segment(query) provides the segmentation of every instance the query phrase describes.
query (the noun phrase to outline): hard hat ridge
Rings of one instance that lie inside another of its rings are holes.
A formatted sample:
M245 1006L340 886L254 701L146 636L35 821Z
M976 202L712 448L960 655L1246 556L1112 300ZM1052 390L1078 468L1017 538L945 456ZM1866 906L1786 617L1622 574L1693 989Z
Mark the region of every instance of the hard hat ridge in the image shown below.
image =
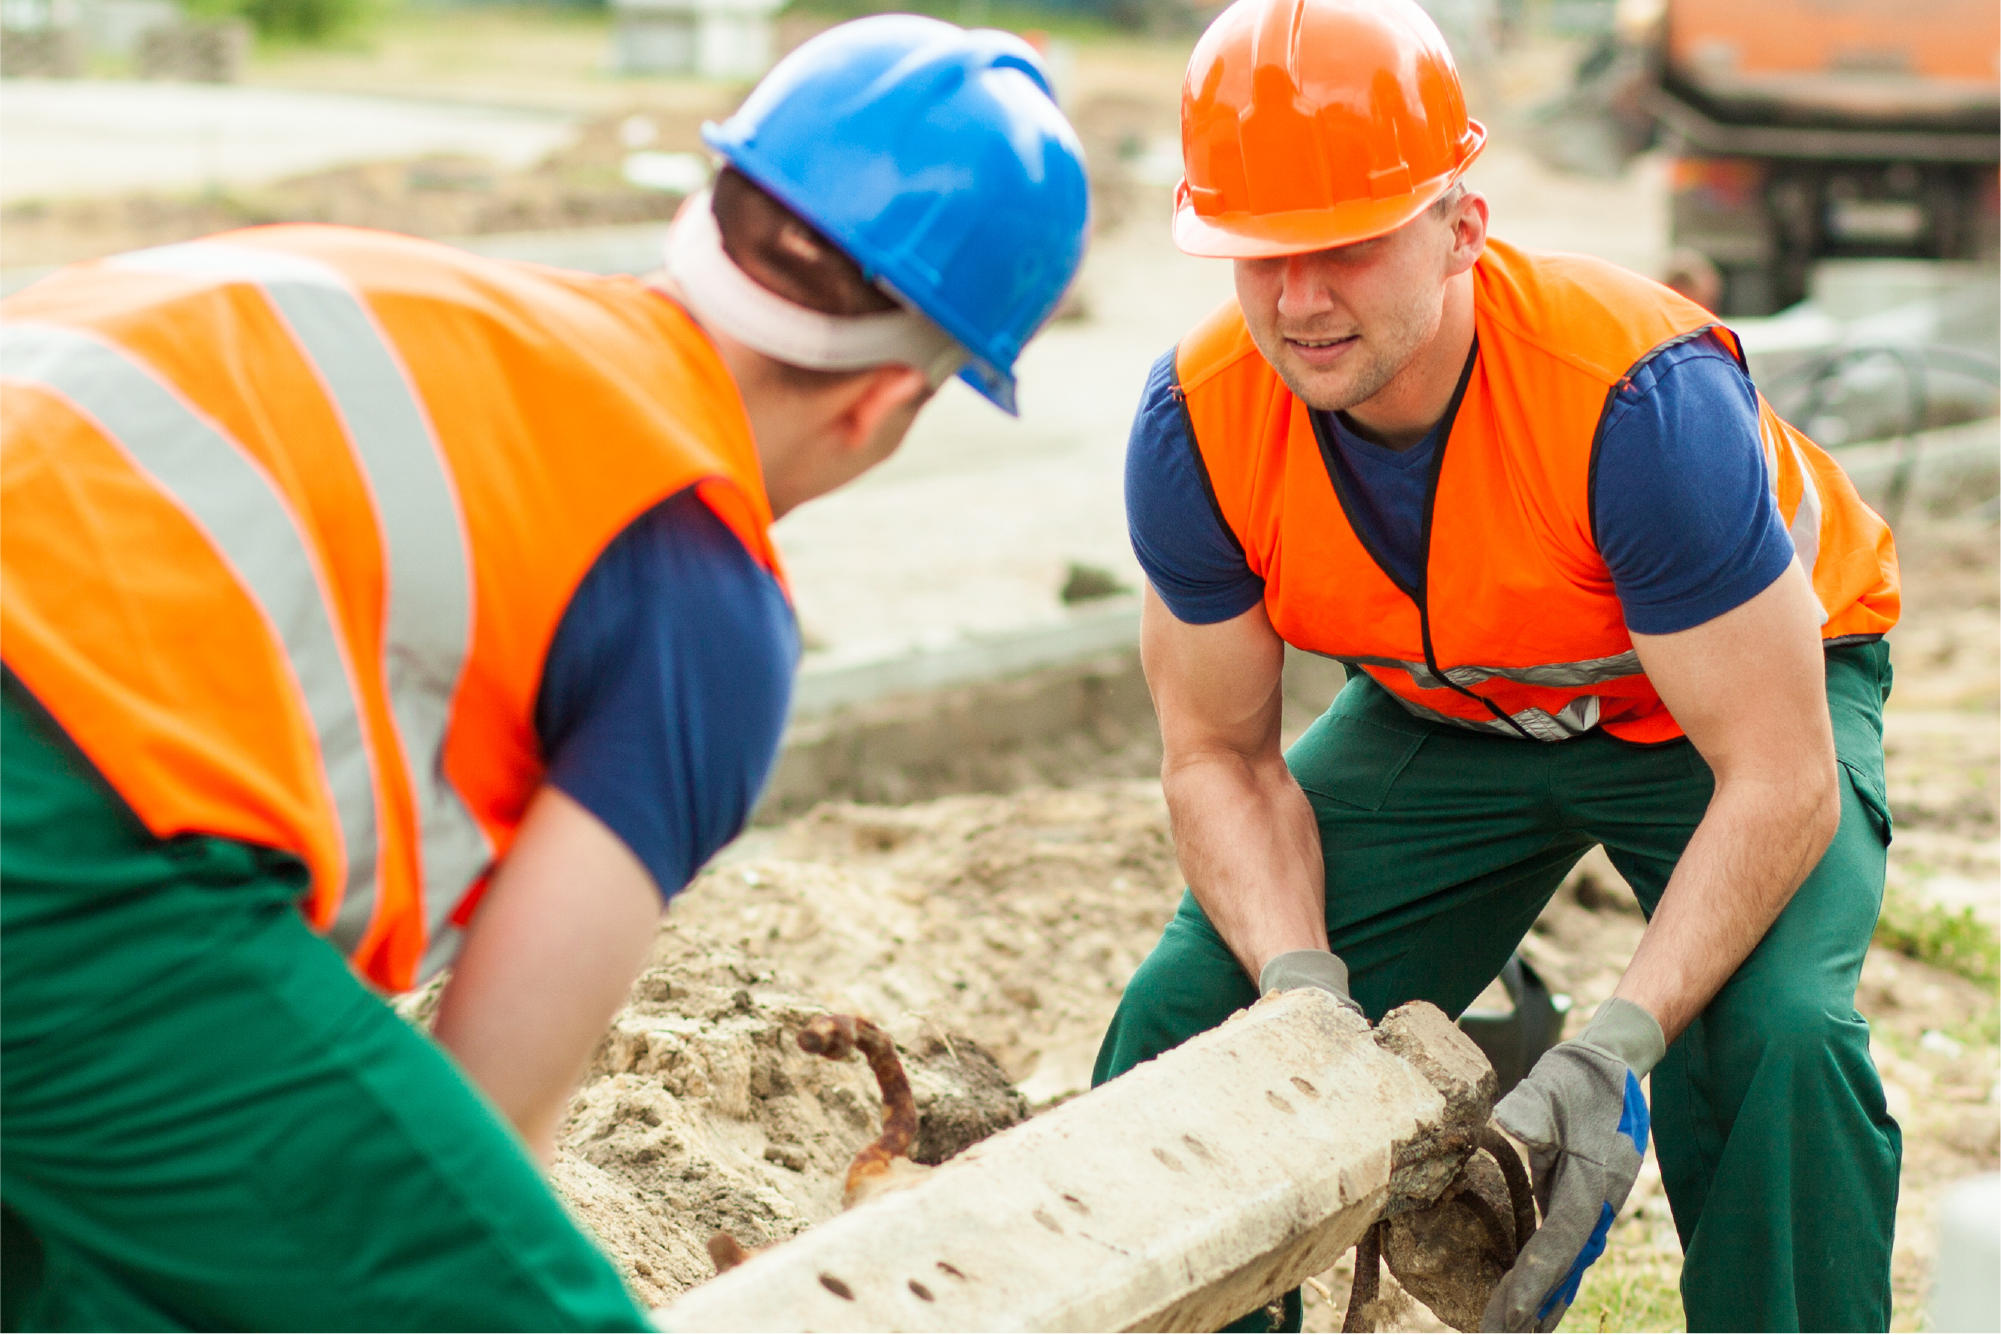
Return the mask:
M1079 141L1052 98L1049 79L1033 49L1013 35L909 15L879 15L836 26L782 60L727 122L703 127L704 140L738 169L833 241L876 283L948 332L970 355L961 377L1009 413L1015 410L1014 364L1023 346L1052 313L1082 259L1089 195Z
M1484 145L1485 129L1468 117L1456 69L1442 34L1414 0L1238 0L1206 30L1190 60L1183 90L1182 131L1186 174L1177 192L1174 235L1182 250L1207 257L1252 258L1316 250L1377 237L1414 218L1465 172Z

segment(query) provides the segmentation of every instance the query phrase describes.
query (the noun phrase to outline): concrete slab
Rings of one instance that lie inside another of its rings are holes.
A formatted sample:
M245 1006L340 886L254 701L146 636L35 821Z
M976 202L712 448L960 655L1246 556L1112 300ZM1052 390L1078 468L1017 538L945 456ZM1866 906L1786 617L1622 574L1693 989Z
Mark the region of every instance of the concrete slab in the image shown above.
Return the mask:
M655 1316L669 1330L1204 1330L1253 1309L1332 1263L1392 1201L1392 1174L1409 1163L1403 1151L1449 1124L1448 1099L1409 1063L1376 1042L1361 1019L1316 990L1270 997L1225 1024L1092 1092L976 1145L912 1188L877 1198L695 1289Z
M571 138L576 120L552 113L259 87L95 80L10 80L0 87L0 202L149 190L184 191L219 186L243 186L350 163L399 159L434 153L469 154L512 169L532 164Z

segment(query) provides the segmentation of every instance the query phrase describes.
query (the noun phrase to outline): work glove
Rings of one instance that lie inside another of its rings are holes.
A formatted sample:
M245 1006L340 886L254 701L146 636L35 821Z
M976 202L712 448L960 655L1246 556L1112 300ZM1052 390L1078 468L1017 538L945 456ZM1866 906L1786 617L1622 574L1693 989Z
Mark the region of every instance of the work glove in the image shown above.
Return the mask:
M1488 1331L1553 1331L1576 1296L1584 1271L1603 1253L1611 1227L1639 1172L1649 1133L1649 1113L1638 1081L1665 1055L1665 1038L1659 1023L1643 1006L1615 997L1604 1004L1578 1038L1553 1047L1494 1109L1494 1121L1529 1148L1534 1191L1544 1219L1486 1305L1481 1326Z
M1306 949L1282 953L1270 959L1261 970L1259 981L1260 997L1274 992L1307 987L1320 988L1360 1016L1362 1008L1350 996L1348 988L1348 971L1345 963L1329 951Z

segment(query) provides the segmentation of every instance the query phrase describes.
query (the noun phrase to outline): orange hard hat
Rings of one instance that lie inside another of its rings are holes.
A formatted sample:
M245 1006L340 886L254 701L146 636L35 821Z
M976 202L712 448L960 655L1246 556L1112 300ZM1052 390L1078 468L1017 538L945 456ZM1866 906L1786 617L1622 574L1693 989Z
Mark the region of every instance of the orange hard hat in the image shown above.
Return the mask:
M1485 143L1485 129L1469 118L1453 58L1437 27L1415 0L1237 0L1204 33L1191 57L1182 94L1182 138L1185 175L1176 192L1174 240L1188 254L1225 258L1257 258L1318 250L1377 237L1404 224L1441 196L1472 162Z

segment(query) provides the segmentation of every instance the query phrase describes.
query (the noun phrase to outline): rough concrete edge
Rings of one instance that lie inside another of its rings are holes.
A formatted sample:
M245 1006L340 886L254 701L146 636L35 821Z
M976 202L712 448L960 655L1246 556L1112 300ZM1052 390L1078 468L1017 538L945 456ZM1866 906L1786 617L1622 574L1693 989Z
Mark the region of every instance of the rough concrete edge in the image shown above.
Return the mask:
M1418 1000L1393 1008L1373 1030L1377 1045L1415 1069L1446 1101L1446 1114L1442 1121L1399 1149L1392 1177L1391 1196L1384 1213L1387 1218L1424 1208L1436 1200L1462 1168L1474 1150L1477 1134L1489 1121L1497 1093L1497 1076L1483 1052L1439 1007Z
M1135 647L1017 675L888 697L796 722L789 732L752 820L766 826L796 816L827 800L904 803L957 793L1010 791L1033 783L1061 784L1087 778L1138 777L1155 771L1159 735ZM1142 765L1124 753L1151 743L1152 752Z
M1440 1008L1421 1000L1396 1008L1368 1032L1380 1052L1409 1068L1421 1084L1439 1093L1444 1105L1440 1123L1393 1145L1390 1181L1379 1202L1373 1200L1360 1228L1352 1228L1350 1209L1329 1217L1319 1228L1300 1232L1278 1246L1237 1266L1230 1274L1125 1326L1128 1331L1204 1331L1273 1301L1333 1265L1377 1218L1427 1207L1449 1186L1474 1150L1474 1135L1490 1118L1496 1078L1483 1053ZM1348 1024L1352 1013L1341 1010L1329 1022ZM1276 994L1255 1004L1268 1006L1286 994ZM1241 1282L1251 1273L1258 1276L1249 1286Z
M1131 1313L1126 1329L1208 1329L1215 1310L1252 1311L1330 1265L1380 1215L1389 1195L1389 1175L1404 1139L1384 1146L1376 1170L1383 1178L1366 1190L1343 1175L1341 1199L1327 1217L1242 1260L1191 1291ZM1067 1136L1066 1121L1078 1115L1083 1099L1001 1132L941 1167L932 1188L958 1167L969 1167L996 1154L1026 1148L1032 1155ZM826 1222L756 1259L743 1269L718 1278L708 1300L727 1299L729 1289L761 1280L775 1259L832 1225L840 1235L852 1232L862 1216L910 1207L909 1193L897 1193ZM1281 994L1259 1003L1260 1008L1290 1003L1304 1008L1316 1023L1351 1030L1358 1039L1369 1034L1363 1021L1318 992ZM1110 1320L1078 1320L1085 1308L1102 1304L1108 1295L1079 1293L1060 1311L1047 1313L1053 1329L1108 1328ZM1368 1061L1390 1062L1408 1072L1411 1088L1438 1096L1432 1117L1443 1118L1445 1097L1413 1065L1371 1041L1362 1047ZM755 1320L704 1326L697 1314L706 1303L688 1303L706 1284L653 1313L657 1325L694 1315L698 1324L686 1328L753 1329ZM1234 1042L1227 1022L1191 1040L1184 1048ZM1147 1061L1120 1079L1150 1085L1164 1068ZM1423 1139L1422 1128L1413 1126L1408 1141ZM802 1260L816 1249L790 1255ZM849 1240L827 1240L837 1249Z
M809 663L801 670L792 694L794 725L851 706L896 696L1000 679L1138 646L1139 606L1137 598L1122 597L1071 615L1065 622L976 638L944 647L854 663Z

